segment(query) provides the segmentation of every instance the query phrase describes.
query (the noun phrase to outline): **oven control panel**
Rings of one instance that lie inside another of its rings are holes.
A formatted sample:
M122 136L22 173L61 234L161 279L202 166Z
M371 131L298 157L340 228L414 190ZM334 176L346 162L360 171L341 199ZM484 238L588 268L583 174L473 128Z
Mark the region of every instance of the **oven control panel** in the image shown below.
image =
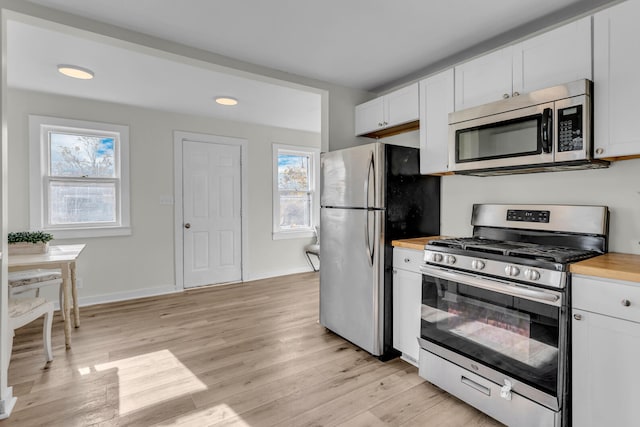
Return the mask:
M550 215L550 211L546 210L522 210L508 209L507 212L506 219L509 221L530 222L545 223L549 223Z
M562 289L566 284L566 272L558 271L521 264L514 262L502 261L485 258L479 258L475 255L452 254L439 252L438 250L431 248L426 248L424 254L424 261L426 265L432 265L473 273L484 276L490 276L504 280L515 281L533 285L539 285Z

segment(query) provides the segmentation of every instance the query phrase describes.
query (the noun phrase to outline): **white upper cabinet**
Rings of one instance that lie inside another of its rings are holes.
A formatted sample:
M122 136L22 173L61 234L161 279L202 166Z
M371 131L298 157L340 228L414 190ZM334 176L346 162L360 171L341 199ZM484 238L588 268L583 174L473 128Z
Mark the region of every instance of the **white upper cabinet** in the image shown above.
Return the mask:
M581 79L592 79L592 54L591 17L586 17L524 41L514 46L513 79L514 92L525 93Z
M640 134L637 130L638 108L636 102L640 97L640 81L637 76L640 65L640 55L638 55L638 43L640 39L640 27L637 22L640 15L640 0L629 0L594 15L594 154L596 158L612 158L624 156L640 156Z
M419 84L420 90L420 173L425 174L439 174L448 172L448 114L454 110L454 70L452 68L422 80Z
M512 46L485 55L455 67L455 109L460 110L510 97L512 93L512 74L513 52Z
M383 97L379 97L362 104L355 106L355 131L356 135L361 135L378 130L383 126L384 120L384 106Z
M355 106L355 132L357 136L366 135L409 123L415 122L419 120L419 97L418 82L408 86L359 105Z
M455 67L455 109L459 110L483 104L584 78L592 79L591 66L591 17L586 17L516 44L480 57Z

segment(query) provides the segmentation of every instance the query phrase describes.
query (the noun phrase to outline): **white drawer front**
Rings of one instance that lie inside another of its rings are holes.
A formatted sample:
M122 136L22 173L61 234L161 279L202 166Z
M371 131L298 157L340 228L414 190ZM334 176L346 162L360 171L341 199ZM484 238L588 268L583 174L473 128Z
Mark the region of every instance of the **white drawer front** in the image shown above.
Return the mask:
M574 275L572 278L572 307L574 308L636 322L640 322L640 283L613 280L588 276Z
M420 273L420 265L423 263L424 251L415 250L411 249L395 247L393 250L393 268L400 269Z

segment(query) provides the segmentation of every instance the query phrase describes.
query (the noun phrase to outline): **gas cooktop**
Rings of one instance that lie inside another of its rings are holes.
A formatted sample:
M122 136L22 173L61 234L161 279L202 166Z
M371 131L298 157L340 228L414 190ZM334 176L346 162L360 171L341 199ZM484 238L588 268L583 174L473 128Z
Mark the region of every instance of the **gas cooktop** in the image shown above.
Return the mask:
M425 265L448 269L452 272L461 272L538 286L545 286L561 289L566 287L568 272L570 263L599 255L607 251L609 214L606 206L544 205L510 205L478 204L473 206L471 224L474 228L472 237L450 238L431 241L425 247Z
M431 241L428 245L460 249L469 252L469 256L476 252L479 256L483 253L495 254L518 258L564 263L573 262L598 255L599 253L595 251L568 247L523 242L505 241L480 237L467 237L465 238L454 238Z

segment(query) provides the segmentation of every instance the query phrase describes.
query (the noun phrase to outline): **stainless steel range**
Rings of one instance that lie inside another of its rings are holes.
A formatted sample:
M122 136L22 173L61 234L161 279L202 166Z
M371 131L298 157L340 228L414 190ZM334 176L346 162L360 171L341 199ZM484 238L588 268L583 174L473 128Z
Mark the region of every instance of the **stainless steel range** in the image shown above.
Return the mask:
M422 377L509 426L569 426L568 388L569 280L568 269L571 262L592 257L607 252L609 211L605 206L513 205L474 204L472 216L473 236L432 241L426 246L423 266L420 369Z

